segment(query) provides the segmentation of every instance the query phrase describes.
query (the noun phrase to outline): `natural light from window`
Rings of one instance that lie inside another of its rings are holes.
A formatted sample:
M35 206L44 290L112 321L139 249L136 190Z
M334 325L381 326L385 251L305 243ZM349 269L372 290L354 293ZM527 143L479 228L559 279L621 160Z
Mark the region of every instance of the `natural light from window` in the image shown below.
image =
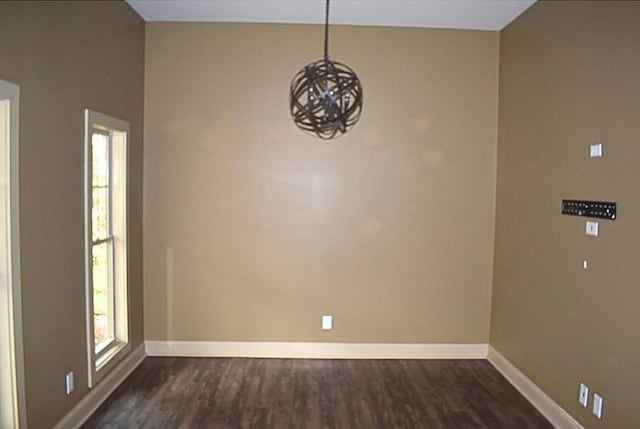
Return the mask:
M92 239L93 243L92 254L93 298L94 328L94 342L97 354L114 340L114 322L113 277L111 273L113 247L109 211L111 192L109 184L109 135L95 129L92 135Z

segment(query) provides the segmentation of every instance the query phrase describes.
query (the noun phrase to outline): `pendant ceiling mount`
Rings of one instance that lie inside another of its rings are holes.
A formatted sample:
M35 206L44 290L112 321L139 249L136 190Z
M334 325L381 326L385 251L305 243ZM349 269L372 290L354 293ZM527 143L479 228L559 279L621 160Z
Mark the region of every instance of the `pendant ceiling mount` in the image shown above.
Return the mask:
M328 59L329 0L326 2L325 25L324 58L307 65L295 75L291 83L290 96L290 111L295 124L304 131L326 140L344 134L356 124L360 117L363 103L363 91L359 78L351 68L344 64Z

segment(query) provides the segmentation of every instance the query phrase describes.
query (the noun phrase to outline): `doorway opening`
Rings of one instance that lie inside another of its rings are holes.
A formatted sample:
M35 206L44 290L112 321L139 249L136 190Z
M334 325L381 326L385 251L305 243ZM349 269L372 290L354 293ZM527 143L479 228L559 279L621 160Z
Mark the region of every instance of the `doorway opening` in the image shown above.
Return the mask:
M19 224L18 189L18 156L19 86L12 83L0 80L0 427L26 427L26 418L24 394L24 379L21 314Z

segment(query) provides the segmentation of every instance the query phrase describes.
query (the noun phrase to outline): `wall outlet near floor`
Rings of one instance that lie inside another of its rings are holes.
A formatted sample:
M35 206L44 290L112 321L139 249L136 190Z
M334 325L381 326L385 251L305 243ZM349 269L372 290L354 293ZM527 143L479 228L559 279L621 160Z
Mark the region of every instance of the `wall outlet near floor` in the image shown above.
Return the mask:
M599 419L602 419L603 398L599 395L594 393L592 413Z
M74 388L74 375L73 371L71 371L65 375L65 391L67 395L69 395L73 392Z
M603 155L603 143L599 142L590 145L590 156L591 158L598 157L602 157Z
M322 330L332 330L332 315L322 315Z
M579 398L579 402L582 406L586 408L588 403L589 391L589 387L582 383L580 385Z

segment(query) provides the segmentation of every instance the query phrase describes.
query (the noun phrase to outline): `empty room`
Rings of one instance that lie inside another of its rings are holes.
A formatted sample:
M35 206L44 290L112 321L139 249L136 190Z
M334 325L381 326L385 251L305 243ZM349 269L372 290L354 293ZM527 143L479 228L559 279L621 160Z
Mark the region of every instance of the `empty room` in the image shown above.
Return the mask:
M640 219L640 1L428 0L130 0L122 1L0 1L0 331L0 429L143 428L595 428L630 429L640 426L635 386L640 379L640 228L631 222Z

